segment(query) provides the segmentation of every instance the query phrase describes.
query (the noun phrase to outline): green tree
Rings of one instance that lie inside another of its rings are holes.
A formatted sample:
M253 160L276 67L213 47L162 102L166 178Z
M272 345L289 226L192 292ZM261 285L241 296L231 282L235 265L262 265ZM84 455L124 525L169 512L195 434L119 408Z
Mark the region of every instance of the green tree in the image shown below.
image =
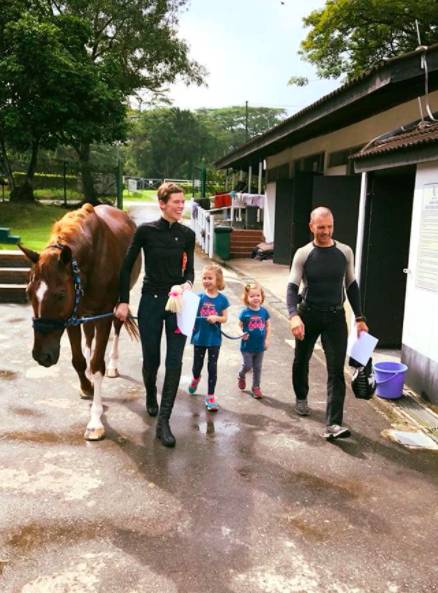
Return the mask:
M14 194L32 198L31 182L39 147L54 148L59 141L75 147L80 160L85 197L91 201L95 199L90 161L91 145L125 139L125 114L127 97L142 88L157 93L178 76L186 81L200 83L204 72L200 66L189 59L187 45L177 37L178 10L185 4L184 0L77 0L3 0L0 19L0 152L4 168L9 176L7 153L8 145L20 151L29 150L30 160L25 186L19 190L11 185Z
M344 75L351 79L384 60L413 50L419 45L415 21L417 18L423 46L438 42L438 2L427 0L327 0L323 9L313 11L303 19L305 26L312 28L301 44L301 55L317 67L318 75L323 78L336 78Z
M209 140L207 132L194 114L190 111L177 108L161 108L143 112L133 124L130 132L131 138L126 151L127 161L127 172L144 176L156 178L174 177L179 178L191 178L194 167L198 164L206 149Z
M131 113L131 123L128 135L129 141L124 151L126 159L125 169L127 173L148 177L177 177L190 178L203 158L208 166L225 153L241 145L246 139L246 116L245 107L230 107L218 109L199 109L193 112L176 108L165 108L151 109L140 114ZM265 131L281 121L286 114L282 109L262 108L248 109L248 130L251 137Z
M94 75L87 63L87 55L83 48L87 35L87 30L77 18L59 15L50 20L41 20L40 15L25 10L30 3L21 4L22 15L15 15L12 8L7 15L8 20L0 21L2 28L0 51L0 130L0 141L3 166L9 177L12 200L33 200L32 182L40 148L54 148L62 139L64 134L82 121L82 111L98 89ZM17 188L8 157L8 149L30 154L23 185ZM119 119L123 121L123 112Z
M87 44L88 54L95 67L105 73L110 79L110 88L119 92L125 99L141 90L146 90L152 93L162 92L165 85L172 83L178 77L189 83L201 84L205 73L201 66L190 59L187 44L177 36L178 14L182 7L186 4L186 0L128 0L124 2L117 0L64 0L60 2L50 0L52 14L74 15L86 21L91 32ZM85 178L90 168L90 145L95 139L95 133L99 123L90 121L89 129L84 129L82 134L76 133L75 144ZM102 112L104 126L110 127L112 121ZM86 197L92 197L92 187L86 184ZM98 141L105 141L104 133ZM115 134L109 130L110 139Z
M196 112L203 122L211 131L217 139L215 152L212 158L214 160L226 153L242 145L249 139L262 133L281 122L286 116L286 111L280 108L256 107L233 106L215 109L199 109Z

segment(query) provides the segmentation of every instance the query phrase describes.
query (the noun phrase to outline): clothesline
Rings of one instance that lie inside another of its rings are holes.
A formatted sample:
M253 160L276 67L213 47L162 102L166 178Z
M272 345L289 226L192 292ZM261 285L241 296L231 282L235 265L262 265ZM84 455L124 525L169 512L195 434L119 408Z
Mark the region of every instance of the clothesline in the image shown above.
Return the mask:
M249 193L237 192L232 191L230 193L234 207L255 206L262 209L264 208L265 194L253 194Z

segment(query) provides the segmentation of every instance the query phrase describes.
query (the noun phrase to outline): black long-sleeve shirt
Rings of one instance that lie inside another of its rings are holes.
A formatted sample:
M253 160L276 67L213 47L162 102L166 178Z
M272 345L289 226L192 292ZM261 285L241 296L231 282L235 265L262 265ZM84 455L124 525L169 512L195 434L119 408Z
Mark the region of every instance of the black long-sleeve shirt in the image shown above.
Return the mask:
M342 306L346 294L356 317L361 316L361 303L359 287L355 279L354 268L354 258L352 250L348 245L335 241L331 247L320 247L311 242L296 251L290 273L287 291L287 306L290 317L295 315L300 297L308 303L317 306ZM300 296L299 294L300 284L304 285Z
M170 223L162 217L156 221L140 225L134 235L123 264L120 276L120 302L129 303L130 278L131 270L142 248L143 249L145 266L145 274L143 284L142 293L152 293L167 294L172 286L176 284L181 284L187 281L194 282L194 257L195 235L191 229L177 222Z

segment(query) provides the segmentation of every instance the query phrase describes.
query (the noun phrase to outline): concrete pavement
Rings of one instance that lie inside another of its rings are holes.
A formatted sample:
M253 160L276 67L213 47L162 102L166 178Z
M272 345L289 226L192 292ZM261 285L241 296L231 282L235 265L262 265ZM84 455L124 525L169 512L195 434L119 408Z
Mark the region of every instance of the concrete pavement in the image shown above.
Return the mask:
M430 593L437 592L436 541L438 458L430 452L410 452L386 440L381 433L391 423L373 402L360 402L348 393L345 422L352 427L353 438L331 444L322 439L325 401L325 369L316 357L312 362L311 417L302 419L293 414L290 380L292 350L286 320L272 308L273 344L266 354L262 386L266 396L258 402L236 388L236 374L241 360L237 342L224 340L219 362L218 398L222 409L216 414L207 413L202 402L206 387L205 371L197 396L187 394L192 358L191 346L186 347L182 381L171 423L178 442L174 450L165 449L154 437L155 420L145 416L139 345L121 333L121 378L103 381L107 439L91 444L82 439L90 403L79 398L78 380L70 364L69 346L64 338L59 365L44 370L31 359L32 332L30 307L24 305L0 305L0 393L3 413L0 420L0 592L4 593L357 593ZM226 269L226 291L231 303L228 331L236 334L242 284L239 274ZM197 277L206 258L198 254L196 259ZM133 294L134 309L139 297L139 284ZM157 385L162 384L163 368Z

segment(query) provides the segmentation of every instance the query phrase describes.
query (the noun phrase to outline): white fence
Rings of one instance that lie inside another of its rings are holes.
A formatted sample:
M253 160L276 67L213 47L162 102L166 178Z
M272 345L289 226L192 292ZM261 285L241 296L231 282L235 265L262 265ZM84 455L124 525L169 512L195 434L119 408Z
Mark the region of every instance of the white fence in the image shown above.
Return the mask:
M214 227L214 215L209 210L205 210L195 203L193 203L191 220L193 229L195 233L197 242L201 248L209 257L213 257Z

